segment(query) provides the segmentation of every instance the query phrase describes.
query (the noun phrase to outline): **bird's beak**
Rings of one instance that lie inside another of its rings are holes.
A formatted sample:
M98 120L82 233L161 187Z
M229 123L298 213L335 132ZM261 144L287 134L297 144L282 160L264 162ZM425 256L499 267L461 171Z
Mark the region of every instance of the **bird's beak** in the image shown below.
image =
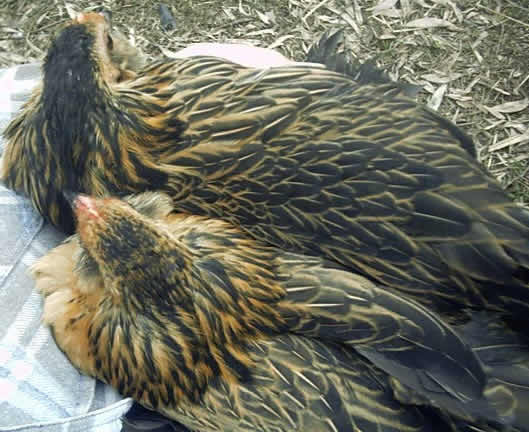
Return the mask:
M96 208L96 201L92 198L88 196L84 195L78 195L74 202L75 210L77 214L83 213L91 217L99 217L99 213Z
M95 203L94 199L86 195L81 194L70 191L63 191L63 194L66 200L70 205L75 215L78 217L80 212L84 212L89 215L94 217L99 215L96 209Z
M112 28L112 13L110 10L103 8L99 11L99 14L103 16L109 27L110 28Z
M73 208L71 209L75 209L75 202L79 194L68 190L66 190L62 192L65 199L70 205Z

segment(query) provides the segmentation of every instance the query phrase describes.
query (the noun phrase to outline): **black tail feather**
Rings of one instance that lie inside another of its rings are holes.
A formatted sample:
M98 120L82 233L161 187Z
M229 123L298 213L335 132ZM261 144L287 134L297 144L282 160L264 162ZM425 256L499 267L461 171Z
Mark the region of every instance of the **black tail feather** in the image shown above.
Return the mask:
M471 349L481 362L487 377L487 385L483 393L485 397L481 400L473 401L469 404L462 403L460 408L456 403L449 411L457 416L452 418L457 430L477 432L506 431L513 432L529 431L529 349L525 339L507 326L499 313L466 311L469 321L463 324L453 326L463 340ZM402 402L406 404L429 406L432 401L397 381L393 380L395 396ZM494 421L491 416L480 416L482 408L488 411L492 407L498 414L498 418Z
M505 325L499 314L493 314L485 312L471 312L471 321L464 325L460 330L461 335L470 346L483 364L485 371L489 378L487 393L501 392L511 394L515 404L510 408L514 419L513 425L523 430L529 430L529 349L525 335L519 335Z
M361 63L347 55L344 49L339 48L344 40L343 29L331 29L322 34L319 40L312 45L309 50L305 61L315 63L323 64L329 69L349 76L360 84L386 84L391 83L400 88L405 95L412 98L416 98L421 87L412 84L392 81L387 74L376 66L374 60L369 60L365 63Z

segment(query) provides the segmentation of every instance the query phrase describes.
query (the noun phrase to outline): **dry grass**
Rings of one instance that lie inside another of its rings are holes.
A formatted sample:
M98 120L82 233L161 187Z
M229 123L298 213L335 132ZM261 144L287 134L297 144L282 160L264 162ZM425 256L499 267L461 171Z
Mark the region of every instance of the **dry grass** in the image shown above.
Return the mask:
M500 179L518 201L529 204L529 6L518 0L242 0L167 0L177 21L177 28L169 32L162 29L158 13L158 2L146 0L104 0L97 3L83 0L70 3L62 0L4 0L0 6L0 67L41 58L53 33L68 19L68 11L92 8L103 5L113 11L114 23L151 57L160 57L165 51L174 51L193 42L216 41L247 41L256 45L275 48L291 58L302 60L309 45L326 29L338 26L345 27L348 47L354 55L361 59L376 58L379 65L387 69L393 78L422 85L421 100L457 123L475 138L480 151L480 158L490 171Z

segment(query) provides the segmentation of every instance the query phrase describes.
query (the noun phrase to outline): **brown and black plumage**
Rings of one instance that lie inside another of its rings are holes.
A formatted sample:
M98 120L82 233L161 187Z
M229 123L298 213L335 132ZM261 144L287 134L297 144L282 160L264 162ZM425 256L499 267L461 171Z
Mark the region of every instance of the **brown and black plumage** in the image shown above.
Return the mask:
M173 213L169 196L147 193L124 200L81 197L75 202L80 232L37 262L33 269L38 289L45 295L44 321L50 325L57 343L75 365L89 375L96 376L146 406L200 431L355 431L405 431L448 430L434 429L433 418L421 412L433 406L463 422L489 422L528 426L516 414L520 396L509 383L489 379L493 374L461 335L428 309L323 259L285 252L256 240L223 220ZM405 389L422 408L402 403L394 397Z
M453 124L404 96L395 84L360 85L347 76L322 68L302 66L258 70L245 68L217 58L201 57L155 63L138 72L137 77L116 83L121 71L109 66L104 20L98 15L87 14L66 28L51 45L45 62L43 86L9 126L2 174L7 186L30 196L36 208L56 225L72 232L75 218L62 195L63 190L99 195L132 193L147 190L164 190L171 195L177 210L210 217L219 217L240 227L253 237L285 250L324 257L432 306L463 307L497 310L524 320L529 311L529 212L514 203L471 154L473 142Z

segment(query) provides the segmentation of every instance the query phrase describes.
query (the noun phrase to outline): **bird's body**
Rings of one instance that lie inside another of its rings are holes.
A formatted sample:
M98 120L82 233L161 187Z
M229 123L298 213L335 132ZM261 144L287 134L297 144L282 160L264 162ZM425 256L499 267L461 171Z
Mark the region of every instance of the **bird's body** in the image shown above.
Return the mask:
M348 77L322 68L299 66L260 70L245 68L217 58L201 57L155 63L138 72L136 77L119 83L120 70L109 64L103 24L89 15L83 21L67 27L50 48L44 67L44 84L6 131L7 142L2 176L8 186L30 196L37 209L56 225L72 233L75 221L61 191L66 190L96 195L123 194L147 190L163 190L170 194L178 211L221 218L240 227L251 236L288 251L325 257L431 306L462 307L497 310L524 320L529 309L529 212L513 203L501 187L473 157L473 142L454 125L402 95L401 89L393 84L359 85Z
M32 270L39 290L45 295L44 321L49 324L60 349L85 373L100 378L125 395L198 431L412 431L450 430L447 422L435 426L436 413L428 407L437 406L452 417L474 422L486 420L520 426L516 410L520 401L514 385L498 382L490 385L481 363L466 341L440 318L416 303L389 293L365 279L324 260L281 251L253 239L224 221L171 213L170 199L159 194L145 194L129 199L130 205L115 199L96 200L83 197L78 203L79 233L38 261ZM424 408L400 403L393 395L394 389L421 396Z

